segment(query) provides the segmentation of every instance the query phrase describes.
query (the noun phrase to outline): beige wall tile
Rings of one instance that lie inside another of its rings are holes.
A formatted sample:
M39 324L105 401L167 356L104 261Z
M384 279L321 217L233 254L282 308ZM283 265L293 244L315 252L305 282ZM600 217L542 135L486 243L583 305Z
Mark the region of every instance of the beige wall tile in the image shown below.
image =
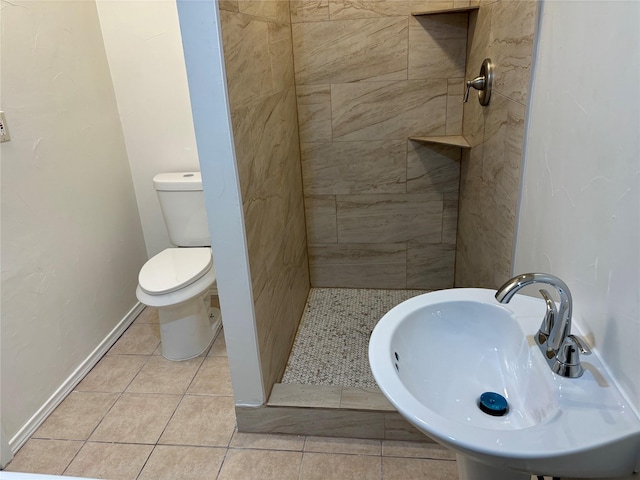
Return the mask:
M337 243L336 203L335 196L309 196L304 199L305 205L305 215L306 221L308 242L311 244L322 243Z
M158 442L160 444L171 444L201 446L227 446L235 429L234 402L232 397L210 396L199 396L185 395Z
M70 440L86 440L118 398L118 393L71 392L36 431L31 437Z
M92 478L116 478L124 480L135 480L148 458L153 448L151 445L120 444L87 442L64 473L68 476L72 476Z
M297 480L302 459L302 453L298 452L277 451L267 450L243 450L229 449L218 478L220 480L252 480L256 479L267 480Z
M255 189L258 182L254 177L254 169L255 157L253 149L252 128L252 121L254 117L254 107L249 106L232 111L231 117L234 140L234 144L242 197L245 198L251 195L251 191Z
M171 480L175 479L186 480L200 480L204 478L216 478L225 456L226 450L222 448L209 447L161 446L155 447L137 480Z
M332 138L331 111L331 102L326 103L298 104L298 109L299 133L301 142L331 142Z
M458 192L444 193L443 210L442 243L446 244L455 245L456 243L458 216Z
M515 101L525 105L527 100L533 45L533 40L537 7L537 2L532 0L523 0L519 1L498 2L492 7L491 36L489 48L489 53L495 65L494 90Z
M290 0L290 7L291 21L294 23L329 20L329 0Z
M459 188L460 168L460 148L441 145L425 145L415 142L408 142L407 167L407 193L457 193Z
M330 14L332 20L341 19L347 19L366 18L386 16L408 16L411 12L453 7L453 0L344 0L330 0Z
M221 10L225 10L233 12L239 12L239 9L238 0L219 0L219 9Z
M257 17L266 20L279 23L289 23L289 2L280 0L239 0L238 3L240 13Z
M294 78L292 58L293 52L290 25L269 23L268 28L269 51L271 60L271 73L273 81L273 91L276 92L284 90L294 86Z
M298 23L292 26L296 83L304 85L350 82L366 80L401 80L407 78L407 19L403 17L341 21Z
M249 16L221 11L221 21L229 99L232 111L246 106L272 92L271 63L271 58L269 50L269 24Z
M340 243L392 243L399 242L422 243L437 243L441 242L442 226L442 212L443 206L442 195L438 193L428 194L384 195L341 195L336 197L337 207L337 217L338 239Z
M439 244L433 245L407 245L407 288L424 289L443 289L453 287L454 279L455 253L455 245Z
M458 479L458 474L456 462L452 461L420 459L414 459L387 457L382 457L382 465L385 480L404 480L410 478L420 478L426 480L454 480Z
M409 36L408 79L464 77L465 71L467 36L467 24L468 20L466 14L441 14L443 15L409 17Z
M131 394L125 393L118 400L104 418L90 437L90 441L103 442L136 443L152 444L156 443L176 408L180 399L180 395L159 395Z
M502 186L504 190L510 194L508 199L511 203L509 210L515 214L520 184L520 175L522 160L522 151L524 139L525 106L508 99L497 93L488 113L485 128L485 144L483 152L482 176L488 184L495 182Z
M304 453L300 475L300 480L319 480L345 478L369 480L378 480L381 476L382 471L381 466L381 457L371 456L310 453Z
M428 79L393 82L384 82L339 84L332 86L331 97L333 115L332 120L333 136L334 140L349 141L392 139L403 140L412 135L441 135L445 134L447 79Z
M105 355L85 377L75 389L75 391L96 392L123 392L137 374L148 359L148 356L120 355Z
M5 469L5 471L15 472L36 473L55 475L62 475L69 464L83 445L83 441L52 440L30 439L22 446L13 459Z
M331 85L296 85L296 93L298 105L305 105L331 103Z
M449 94L447 97L447 107L446 130L446 135L462 135L463 131L463 95L453 95Z
M365 142L301 143L303 182L305 195L322 195L368 193L406 193L406 141L375 141Z
M351 245L347 244L325 245L317 245L309 244L309 262L312 287L334 287L338 285L347 288L404 288L406 280L406 244L367 244Z
M178 362L168 360L160 356L154 356L149 359L127 388L126 392L133 393L149 393L180 394L184 393L193 379L204 359L203 357L198 357L193 359Z

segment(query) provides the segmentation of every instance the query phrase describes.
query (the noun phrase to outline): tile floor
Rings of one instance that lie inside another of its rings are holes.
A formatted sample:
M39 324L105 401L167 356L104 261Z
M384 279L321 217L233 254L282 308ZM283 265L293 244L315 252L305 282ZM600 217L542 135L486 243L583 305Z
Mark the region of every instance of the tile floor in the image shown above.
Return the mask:
M454 480L458 478L455 460L449 451L437 445L404 442L240 433L236 431L234 406L223 335L219 336L207 354L186 362L170 362L160 356L157 311L147 308L136 320L106 355L43 424L17 454L6 470L13 471L123 480L128 479L160 480L167 479L281 480L346 479Z

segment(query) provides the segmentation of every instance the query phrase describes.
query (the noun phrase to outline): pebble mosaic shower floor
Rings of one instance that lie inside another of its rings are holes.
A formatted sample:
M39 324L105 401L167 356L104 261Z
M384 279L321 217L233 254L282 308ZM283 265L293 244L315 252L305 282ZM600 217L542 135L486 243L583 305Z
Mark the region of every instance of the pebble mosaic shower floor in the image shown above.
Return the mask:
M399 303L412 297L427 292L423 290L386 290L323 288L312 288L310 292L297 334L282 381L282 383L373 388L377 387L369 367L368 358L368 341L374 327L384 314Z

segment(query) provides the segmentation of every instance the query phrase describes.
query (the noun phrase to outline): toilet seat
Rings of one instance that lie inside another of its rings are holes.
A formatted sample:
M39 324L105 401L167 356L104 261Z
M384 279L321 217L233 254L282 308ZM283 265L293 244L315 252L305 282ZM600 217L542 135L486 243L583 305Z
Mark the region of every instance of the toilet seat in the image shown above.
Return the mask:
M204 248L168 248L156 255L145 263L139 274L139 286L146 293L150 295L161 295L177 291L200 279L213 265L210 247Z
M207 247L198 248L169 248L147 261L140 271L136 295L139 301L148 306L157 307L170 307L189 301L209 291L212 286L216 281L216 274L212 258L211 249ZM183 254L182 252L194 251L196 250L200 252ZM160 261L156 263L156 258L160 256ZM159 270L161 266L167 270ZM168 250L172 252L165 254Z

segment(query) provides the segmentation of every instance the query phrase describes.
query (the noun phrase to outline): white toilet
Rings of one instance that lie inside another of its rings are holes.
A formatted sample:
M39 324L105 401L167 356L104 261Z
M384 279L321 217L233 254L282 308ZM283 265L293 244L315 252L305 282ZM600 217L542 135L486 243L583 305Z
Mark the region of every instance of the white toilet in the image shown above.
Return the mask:
M146 262L140 271L136 293L138 300L148 306L158 307L159 313L162 355L169 360L185 360L196 357L205 351L213 340L220 326L219 310L215 309L210 316L209 307L211 290L215 283L216 278L210 246L210 241L200 172L166 173L156 175L153 180L171 243L179 248L167 248Z

